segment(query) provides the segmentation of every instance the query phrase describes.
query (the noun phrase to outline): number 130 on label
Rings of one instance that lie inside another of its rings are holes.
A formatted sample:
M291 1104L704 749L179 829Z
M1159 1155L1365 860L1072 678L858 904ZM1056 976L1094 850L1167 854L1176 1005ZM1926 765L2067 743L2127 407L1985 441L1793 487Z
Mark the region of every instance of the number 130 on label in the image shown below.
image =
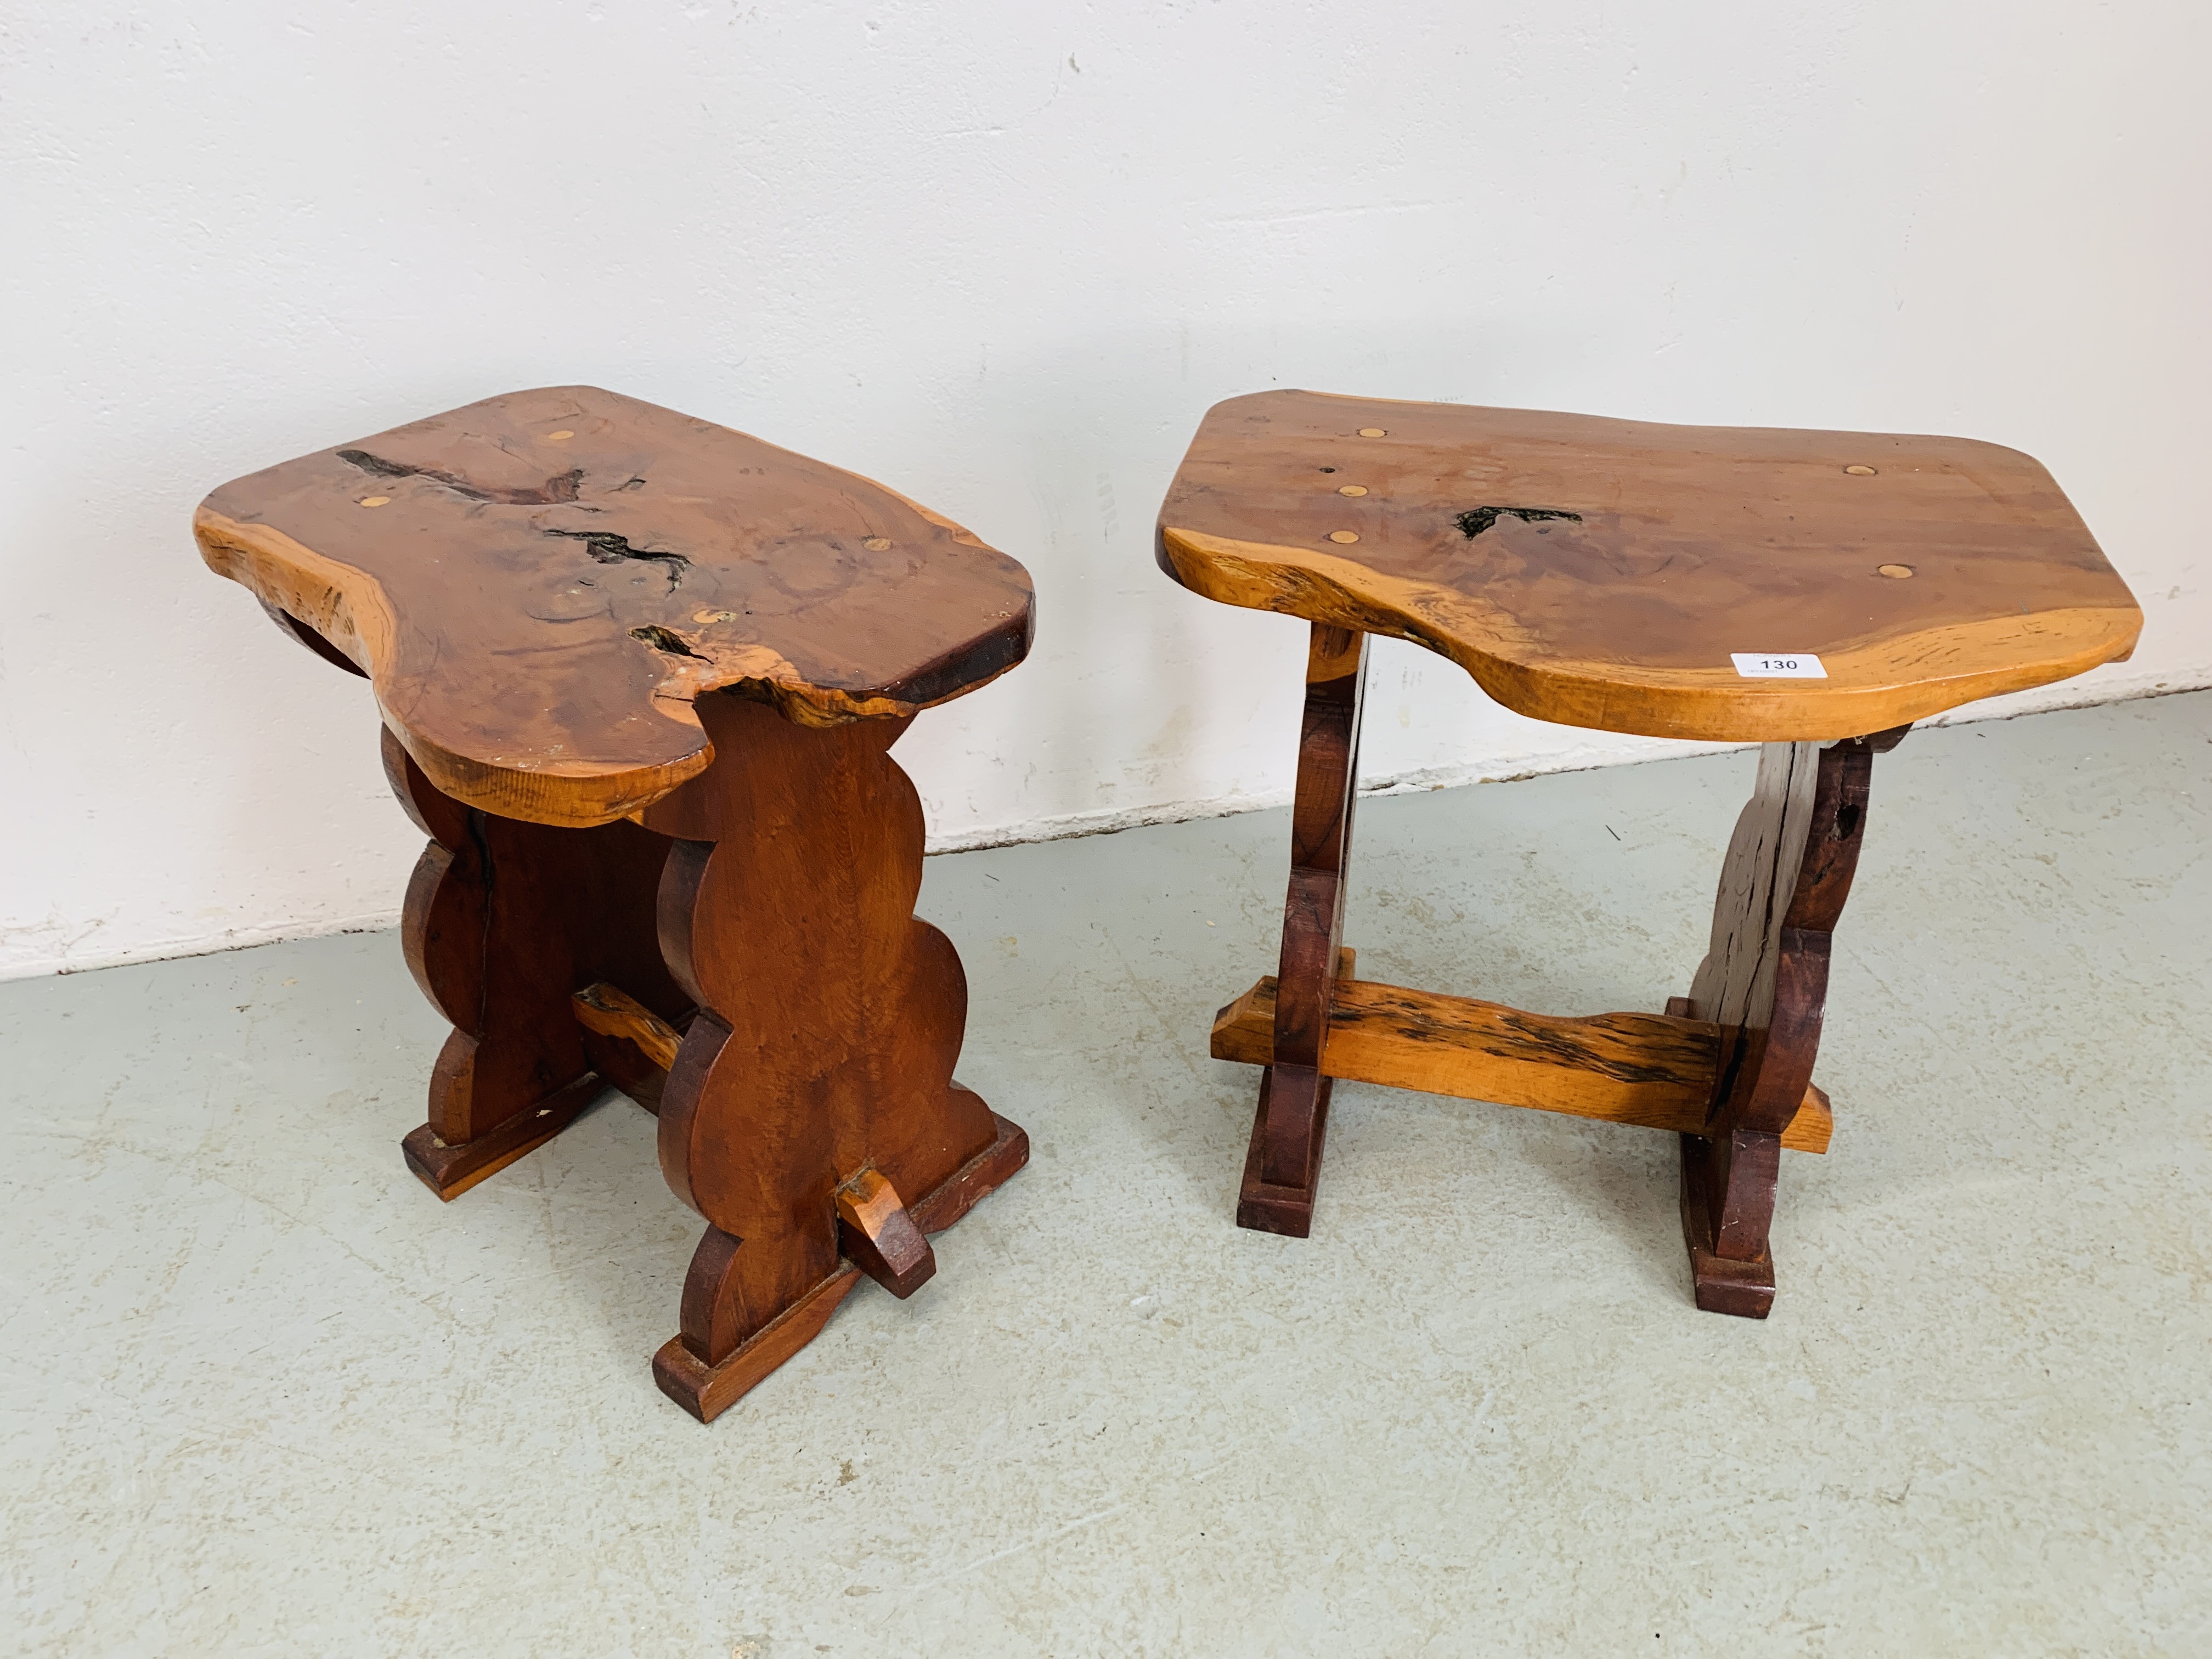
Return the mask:
M1730 654L1736 672L1742 678L1826 678L1826 673L1818 655L1807 653L1738 653Z

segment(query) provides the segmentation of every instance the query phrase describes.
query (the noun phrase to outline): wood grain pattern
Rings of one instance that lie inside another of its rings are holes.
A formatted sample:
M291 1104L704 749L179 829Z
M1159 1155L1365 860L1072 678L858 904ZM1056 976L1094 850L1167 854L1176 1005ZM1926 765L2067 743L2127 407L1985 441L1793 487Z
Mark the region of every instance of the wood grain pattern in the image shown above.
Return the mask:
M1183 586L1222 602L1418 641L1461 663L1498 702L1540 720L1612 731L1723 741L1831 740L1901 725L1980 697L2056 681L2130 653L2142 621L2134 599L2046 471L2020 452L1954 438L1650 424L1577 416L1275 392L1230 400L1209 411L1171 488L1159 519L1158 562ZM1816 653L1826 679L1744 679L1729 661L1731 652Z
M991 1114L995 1130L994 1140L948 1179L916 1202L909 1212L925 1237L944 1231L960 1221L975 1205L1027 1163L1030 1146L1025 1131L994 1112Z
M442 1200L449 1202L560 1134L605 1092L605 1080L592 1073L543 1097L466 1142L447 1143L427 1121L402 1138L401 1149L406 1167ZM469 1081L465 1047L456 1055L450 1045L434 1071L431 1092L434 1105L456 1090L465 1092Z
M700 698L696 711L723 762L643 814L647 827L674 840L658 900L661 946L679 984L699 1006L669 1077L659 1120L662 1168L675 1192L709 1222L687 1283L679 1341L696 1364L657 1365L663 1389L697 1385L686 1407L710 1416L725 1366L754 1367L754 1342L840 1271L839 1190L870 1170L897 1193L930 1194L968 1178L971 1204L978 1165L1001 1181L1018 1167L1005 1124L951 1077L966 1015L965 977L950 941L912 914L921 876L922 812L912 785L885 752L907 722L881 719L816 728L794 725L767 705L725 695ZM926 1230L933 1218L917 1203L911 1222Z
M672 1337L653 1355L653 1368L656 1385L702 1423L709 1423L817 1337L861 1277L857 1267L841 1261L824 1278L794 1301L718 1365L709 1365L693 1352L682 1336Z
M1022 660L1032 633L1032 591L1024 570L955 524L868 480L723 428L592 387L558 387L508 394L294 460L226 484L207 497L194 522L204 557L287 617L304 641L368 673L387 724L437 789L467 805L544 823L587 827L635 812L706 769L713 756L693 699L717 687L772 704L803 726L906 715L973 689Z
M693 1352L682 1334L672 1338L654 1354L653 1372L658 1387L702 1422L710 1422L812 1340L861 1277L862 1268L842 1258L833 1270L789 1307L744 1339L720 1338L732 1345L724 1359L711 1366ZM947 1230L1028 1161L1029 1140L1020 1127L993 1114L995 1133L993 1142L906 1212L923 1235ZM702 1242L685 1285L685 1323L709 1328L717 1318L732 1319L738 1311L734 1302L716 1307L715 1293L738 1282L729 1269L740 1242L711 1227Z
M647 1060L663 1072L672 1068L680 1045L681 1033L617 988L601 982L574 993L571 1000L578 1019L586 1029L602 1036L623 1039L635 1044Z
M921 1229L888 1180L872 1168L864 1170L838 1188L836 1205L841 1250L846 1259L900 1299L908 1298L935 1273L937 1265L933 1251Z
M1763 749L1753 798L1739 820L1723 867L1709 951L1683 1006L1689 1015L1722 1027L1724 1043L1713 1103L1704 1127L1682 1136L1681 1214L1698 1306L1707 1310L1763 1319L1771 1310L1775 1285L1769 1234L1776 1197L1782 1134L1810 1084L1824 1012L1832 936L1849 892L1863 836L1873 757L1903 738L1902 728L1827 745L1776 743Z
M1334 988L1323 1069L1325 1076L1680 1133L1703 1132L1719 1077L1723 1031L1706 1022L1633 1012L1574 1018L1540 1015L1481 1000L1346 978ZM1264 1066L1271 1064L1277 981L1269 975L1221 1011L1212 1029L1212 1054L1215 1059ZM1824 1096L1808 1087L1780 1134L1784 1149L1825 1153L1833 1128Z
M430 838L410 882L402 915L402 950L420 988L454 1028L432 1070L428 1121L402 1143L410 1168L448 1200L563 1128L605 1087L570 1000L574 988L607 979L625 985L655 1017L672 1024L688 1017L692 1005L663 963L653 912L670 841L629 822L568 830L499 818L469 807L439 792L386 729L382 737L386 775L411 818Z
M1252 1145L1240 1191L1238 1225L1296 1237L1308 1237L1325 1137L1331 1085L1324 1057L1331 1030L1330 1004L1340 961L1348 856L1355 809L1358 730L1365 678L1366 636L1316 623L1310 635L1292 820L1291 866L1286 896L1269 1066L1263 1073Z

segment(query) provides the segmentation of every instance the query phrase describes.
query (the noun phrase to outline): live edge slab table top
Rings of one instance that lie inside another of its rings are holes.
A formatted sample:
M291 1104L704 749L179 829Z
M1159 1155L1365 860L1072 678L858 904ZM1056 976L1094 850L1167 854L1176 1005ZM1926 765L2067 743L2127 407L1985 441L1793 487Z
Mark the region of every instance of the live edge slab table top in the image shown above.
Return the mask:
M250 588L283 627L327 659L369 678L382 716L386 775L429 842L408 889L401 935L410 968L454 1030L433 1068L428 1121L402 1143L410 1167L448 1200L557 1134L611 1084L657 1114L660 1164L675 1193L708 1222L682 1291L679 1333L653 1358L659 1386L705 1421L811 1340L863 1272L904 1297L935 1270L928 1242L1027 1161L1025 1134L951 1079L966 1018L966 981L951 941L914 915L924 837L919 797L886 751L920 710L970 691L1023 660L1033 633L1033 592L1024 568L940 516L868 480L702 421L591 387L559 387L501 396L235 480L206 499L194 526L206 562Z
M1775 1293L1769 1234L1782 1148L1825 1152L1832 1119L1813 1079L1831 945L1863 836L1871 763L1918 720L1975 699L2057 681L2128 655L2142 625L2136 602L2046 471L2020 452L1955 438L1685 426L1279 391L1225 401L1207 413L1161 510L1158 562L1180 584L1219 602L1300 617L1311 624L1292 828L1291 867L1279 969L1220 1012L1212 1054L1265 1067L1237 1210L1240 1225L1304 1237L1310 1232L1333 1079L1346 1078L1678 1132L1683 1227L1699 1308L1763 1318ZM1666 1012L1562 1018L1360 980L1341 937L1367 635L1408 638L1461 664L1497 702L1534 719L1623 732L1763 744L1755 789L1726 853L1707 957Z

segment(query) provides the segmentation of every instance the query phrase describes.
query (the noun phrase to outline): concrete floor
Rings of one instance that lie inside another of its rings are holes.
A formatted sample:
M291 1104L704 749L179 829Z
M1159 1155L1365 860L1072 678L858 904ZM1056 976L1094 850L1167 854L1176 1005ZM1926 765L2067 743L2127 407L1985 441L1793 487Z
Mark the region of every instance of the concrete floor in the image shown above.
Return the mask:
M611 1097L556 1142L446 1207L407 1174L398 1154L441 1031L386 935L344 937L0 988L11 1104L0 1125L7 1650L36 1655L724 1656L2212 1653L2212 1147L2203 1109L2212 939L2212 693L1922 733L1877 764L1867 854L1842 930L1820 1076L1838 1106L1834 1152L1785 1162L1775 1316L1764 1325L1695 1313L1676 1225L1674 1147L1660 1133L1342 1085L1314 1237L1290 1242L1231 1225L1255 1077L1205 1055L1212 1009L1271 967L1286 850L1282 811L932 860L921 908L962 946L973 993L962 1077L1032 1134L1032 1166L939 1243L939 1278L906 1304L865 1283L816 1343L708 1430L659 1397L647 1376L700 1224L664 1188L646 1115ZM1729 755L1364 803L1351 928L1364 975L1567 1012L1659 1007L1700 957L1713 880L1753 762Z

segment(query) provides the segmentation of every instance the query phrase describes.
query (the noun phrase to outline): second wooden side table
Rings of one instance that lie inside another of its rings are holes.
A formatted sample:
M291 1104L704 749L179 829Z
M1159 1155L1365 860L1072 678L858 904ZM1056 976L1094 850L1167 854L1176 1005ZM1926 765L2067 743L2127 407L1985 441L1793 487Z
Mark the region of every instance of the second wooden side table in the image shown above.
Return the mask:
M1826 1151L1831 1111L1813 1080L1831 945L1863 836L1871 763L1915 721L1978 698L2054 682L2129 654L2142 621L2132 597L2047 472L2021 453L1957 438L1671 426L1549 413L1275 392L1232 399L1209 411L1170 491L1158 523L1158 561L1177 582L1216 601L1298 617L1311 626L1279 969L1221 1011L1212 1052L1265 1066L1237 1212L1241 1226L1304 1237L1310 1229L1333 1079L1351 1079L1678 1132L1682 1224L1699 1308L1763 1318L1775 1293L1769 1236L1781 1150ZM1497 702L1533 718L1620 732L1763 744L1756 788L1727 851L1707 957L1666 1012L1564 1018L1354 978L1354 953L1340 947L1367 635L1407 638L1459 662Z

